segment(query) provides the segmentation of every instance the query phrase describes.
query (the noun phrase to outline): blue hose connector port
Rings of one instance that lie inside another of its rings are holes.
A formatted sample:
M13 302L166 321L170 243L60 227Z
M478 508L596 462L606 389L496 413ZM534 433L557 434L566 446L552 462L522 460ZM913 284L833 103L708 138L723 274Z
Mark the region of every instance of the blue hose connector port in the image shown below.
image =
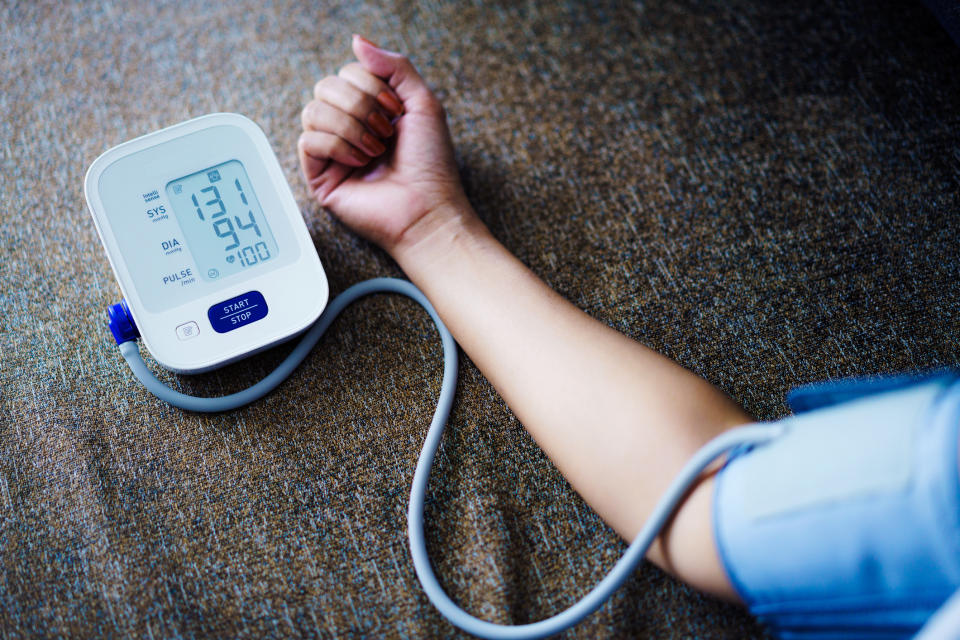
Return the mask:
M140 337L140 335L125 299L119 303L111 305L108 309L109 320L108 325L118 345L129 341L133 341Z

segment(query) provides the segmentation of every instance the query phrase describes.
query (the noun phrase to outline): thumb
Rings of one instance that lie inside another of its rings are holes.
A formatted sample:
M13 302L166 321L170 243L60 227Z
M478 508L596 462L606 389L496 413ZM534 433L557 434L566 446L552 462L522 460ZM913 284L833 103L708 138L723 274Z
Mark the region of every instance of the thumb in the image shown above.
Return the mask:
M363 37L355 34L352 40L352 50L365 70L386 81L397 94L403 103L406 111L419 111L429 107L436 100L426 83L409 60L401 54L382 49Z

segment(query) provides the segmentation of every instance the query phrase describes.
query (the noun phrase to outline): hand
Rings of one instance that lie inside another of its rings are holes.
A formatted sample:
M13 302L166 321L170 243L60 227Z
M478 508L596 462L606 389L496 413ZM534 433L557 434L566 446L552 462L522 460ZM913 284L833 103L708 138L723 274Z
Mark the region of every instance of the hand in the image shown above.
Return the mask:
M298 140L298 151L302 170L312 195L353 230L392 253L404 240L410 229L432 217L470 210L460 182L443 108L409 60L399 54L386 51L355 34L351 47L360 62L344 66L337 76L329 76L316 83L313 99L302 111L303 132Z

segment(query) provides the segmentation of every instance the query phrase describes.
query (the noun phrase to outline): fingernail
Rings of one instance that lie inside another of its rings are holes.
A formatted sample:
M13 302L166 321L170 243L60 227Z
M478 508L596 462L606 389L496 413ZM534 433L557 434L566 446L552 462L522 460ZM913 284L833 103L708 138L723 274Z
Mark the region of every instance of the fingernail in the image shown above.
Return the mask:
M382 114L377 111L373 111L367 118L367 123L376 134L381 137L384 138L391 136L393 132L393 128L387 119Z
M351 146L349 150L350 155L361 164L365 164L371 159L361 151Z
M354 37L358 38L361 41L371 46L379 49L380 47L378 45L358 34L354 34Z
M376 156L384 152L386 148L382 142L368 133L363 133L361 140L362 145L364 146L371 155Z
M403 111L403 105L392 95L386 91L383 91L376 96L376 101L390 114L395 117L400 115Z

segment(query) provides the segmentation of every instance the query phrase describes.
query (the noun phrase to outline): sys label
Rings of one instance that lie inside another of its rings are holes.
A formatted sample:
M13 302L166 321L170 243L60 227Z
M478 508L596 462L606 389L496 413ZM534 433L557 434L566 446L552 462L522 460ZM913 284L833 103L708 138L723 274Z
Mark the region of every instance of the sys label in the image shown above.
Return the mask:
M164 205L159 205L159 206L146 210L146 214L147 218L153 222L158 222L169 218L168 214Z

